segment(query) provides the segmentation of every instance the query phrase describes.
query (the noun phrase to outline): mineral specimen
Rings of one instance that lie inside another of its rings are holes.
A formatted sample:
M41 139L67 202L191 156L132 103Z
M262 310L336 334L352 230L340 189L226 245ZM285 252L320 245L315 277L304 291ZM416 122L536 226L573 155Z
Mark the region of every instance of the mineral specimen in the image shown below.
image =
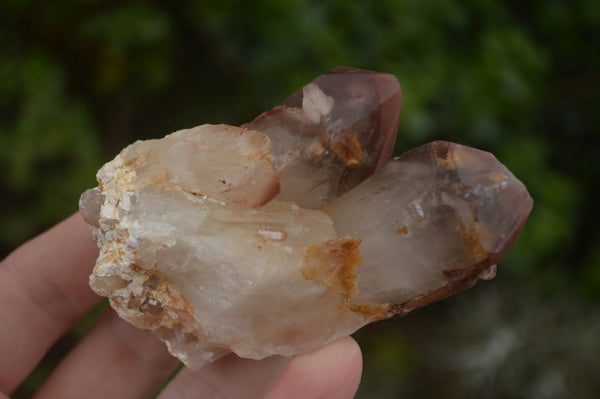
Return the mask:
M400 112L401 94L397 81L390 75L337 67L245 126L205 125L176 132L158 140L139 141L129 146L97 172L99 187L85 191L80 200L81 213L90 226L101 251L89 283L98 294L109 297L113 308L130 323L155 332L166 343L171 353L195 369L230 352L249 358L305 353L352 332L368 323L399 315L472 286L479 279L493 278L498 262L519 234L533 204L524 186L489 153L452 143L438 141L416 148L389 162Z

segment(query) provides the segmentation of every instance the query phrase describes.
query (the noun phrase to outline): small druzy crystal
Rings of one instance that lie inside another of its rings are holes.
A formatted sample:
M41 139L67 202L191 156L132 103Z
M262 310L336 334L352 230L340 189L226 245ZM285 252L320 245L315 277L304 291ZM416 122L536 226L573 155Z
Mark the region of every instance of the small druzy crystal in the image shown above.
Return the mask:
M533 205L525 187L489 153L456 144L438 141L416 148L391 161L402 99L399 85L392 75L337 67L313 81L279 105L244 126L204 125L171 134L160 140L139 141L129 146L98 171L99 186L83 193L79 210L90 225L101 252L89 282L96 293L109 297L112 307L128 322L156 333L167 345L172 354L194 369L231 352L250 358L305 353L351 333L370 322L402 314L472 286L479 279L493 278L497 263L518 236Z

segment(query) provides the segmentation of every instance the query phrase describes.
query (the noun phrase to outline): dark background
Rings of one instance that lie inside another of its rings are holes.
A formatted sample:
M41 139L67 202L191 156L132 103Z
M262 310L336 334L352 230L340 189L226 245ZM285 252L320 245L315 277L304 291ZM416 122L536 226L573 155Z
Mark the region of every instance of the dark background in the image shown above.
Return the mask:
M137 139L160 137L172 131L204 123L241 124L274 105L324 71L338 64L394 73L403 87L404 101L396 152L439 138L490 150L526 184L535 200L534 210L519 240L500 265L496 280L480 283L470 291L402 318L370 325L356 334L365 355L364 375L358 398L593 398L600 390L600 243L598 203L600 175L600 1L539 0L531 1L382 0L369 2L298 0L113 2L96 0L0 1L0 11L0 256L5 256L19 244L77 210L78 196L84 189L95 185L94 172L127 144ZM90 315L50 351L44 362L14 396L28 397L66 351L95 320Z

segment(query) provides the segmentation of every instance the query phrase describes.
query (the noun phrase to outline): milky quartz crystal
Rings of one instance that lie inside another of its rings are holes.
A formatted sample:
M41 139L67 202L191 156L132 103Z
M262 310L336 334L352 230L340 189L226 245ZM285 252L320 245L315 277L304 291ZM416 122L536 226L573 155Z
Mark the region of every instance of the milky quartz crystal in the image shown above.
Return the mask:
M204 125L173 133L162 139L139 141L129 146L97 172L99 186L83 193L80 202L81 212L91 228L101 251L89 283L94 291L108 298L120 316L136 326L155 332L167 345L172 354L194 369L229 353L256 359L276 354L289 355L308 352L351 333L370 322L402 314L472 286L479 279L493 278L497 263L518 236L533 205L525 187L489 153L453 143L438 141L423 145L391 160L402 100L399 84L392 75L338 67L313 81L279 105L244 126Z

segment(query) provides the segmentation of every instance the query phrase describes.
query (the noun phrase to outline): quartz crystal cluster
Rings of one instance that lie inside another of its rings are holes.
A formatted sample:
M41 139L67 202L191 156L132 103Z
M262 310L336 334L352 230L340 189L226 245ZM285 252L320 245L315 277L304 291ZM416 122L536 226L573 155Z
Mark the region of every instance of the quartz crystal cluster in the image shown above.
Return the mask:
M532 201L524 185L489 153L441 140L424 145L391 160L402 100L401 90L394 76L339 66L313 81L274 108L244 126L204 125L173 133L162 139L134 142L98 171L99 186L85 192L80 199L80 211L90 226L101 251L89 283L94 291L108 298L120 316L136 326L153 331L165 342L172 354L194 369L229 353L255 359L308 352L359 329L367 323L405 313L468 288L478 280L494 277L497 263L517 237L531 211Z

